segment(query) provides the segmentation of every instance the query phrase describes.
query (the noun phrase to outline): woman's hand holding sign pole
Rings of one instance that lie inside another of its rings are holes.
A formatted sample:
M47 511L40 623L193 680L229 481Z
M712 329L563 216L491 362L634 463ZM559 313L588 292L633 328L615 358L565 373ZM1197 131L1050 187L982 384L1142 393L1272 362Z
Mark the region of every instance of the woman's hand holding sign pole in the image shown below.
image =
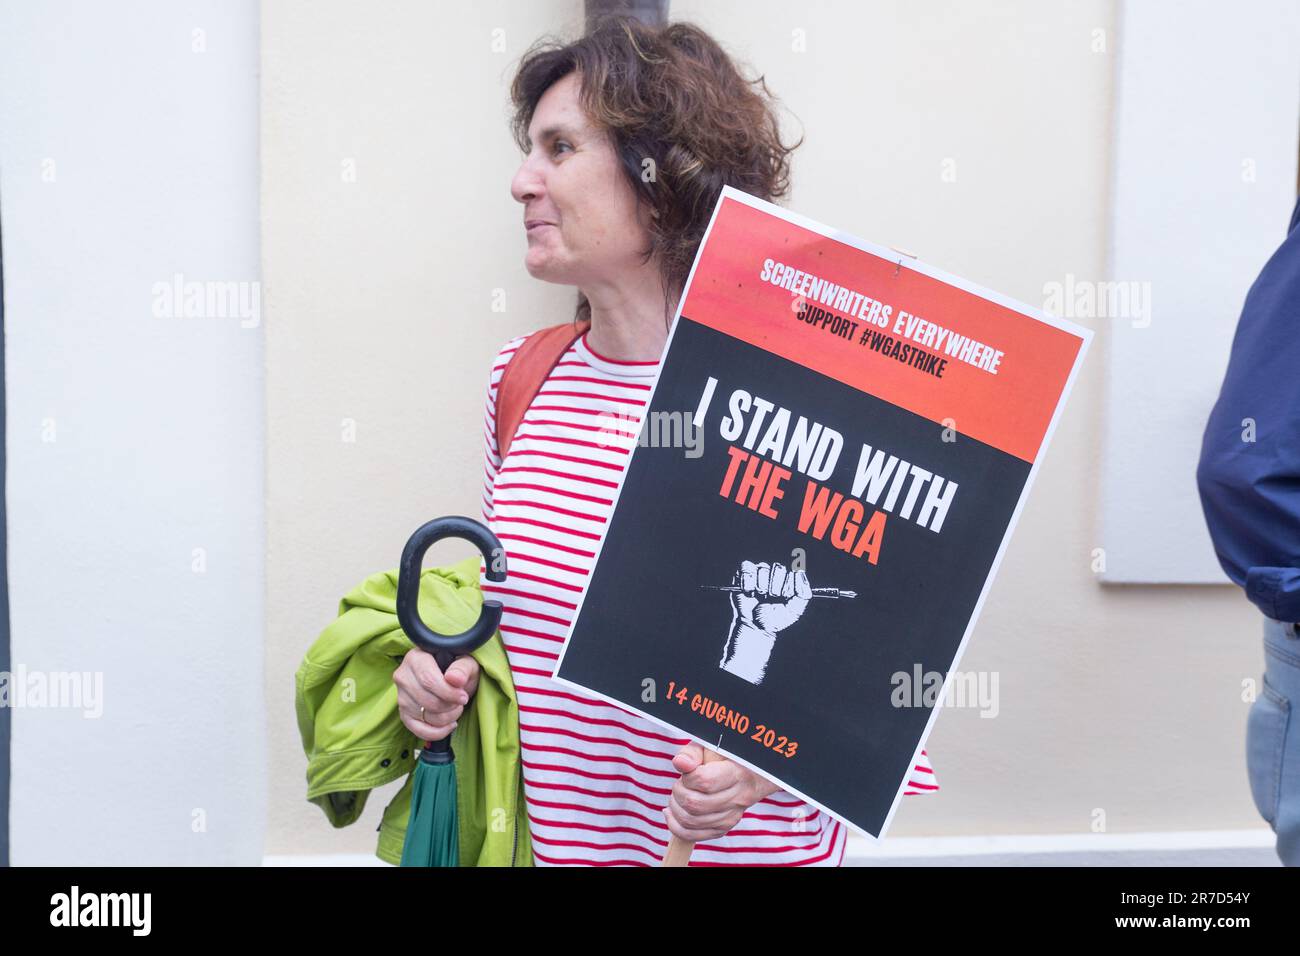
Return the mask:
M686 866L695 844L723 836L735 826L750 806L781 788L759 775L695 743L690 743L673 758L673 767L683 774L674 785L664 814L672 836L662 866Z

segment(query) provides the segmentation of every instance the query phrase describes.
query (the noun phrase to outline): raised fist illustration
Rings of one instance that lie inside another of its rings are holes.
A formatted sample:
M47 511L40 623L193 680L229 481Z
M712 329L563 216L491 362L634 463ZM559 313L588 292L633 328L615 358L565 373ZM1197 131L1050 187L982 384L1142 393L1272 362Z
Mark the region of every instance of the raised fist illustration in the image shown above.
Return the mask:
M733 617L719 667L756 685L762 683L777 634L791 625L800 618L812 597L812 590L804 571L791 571L779 563L755 563L745 559L735 573L732 584L739 589L730 593Z

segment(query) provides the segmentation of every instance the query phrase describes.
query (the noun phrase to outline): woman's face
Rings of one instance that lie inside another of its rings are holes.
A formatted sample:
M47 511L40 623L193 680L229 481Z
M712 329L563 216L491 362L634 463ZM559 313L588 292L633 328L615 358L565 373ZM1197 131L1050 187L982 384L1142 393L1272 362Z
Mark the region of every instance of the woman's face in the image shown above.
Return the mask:
M523 216L527 245L525 266L534 278L587 289L618 282L619 278L644 268L641 258L650 241L648 230L637 219L637 200L606 134L592 127L578 99L579 77L574 71L552 85L539 100L528 131L531 147L511 183L512 196L524 206Z

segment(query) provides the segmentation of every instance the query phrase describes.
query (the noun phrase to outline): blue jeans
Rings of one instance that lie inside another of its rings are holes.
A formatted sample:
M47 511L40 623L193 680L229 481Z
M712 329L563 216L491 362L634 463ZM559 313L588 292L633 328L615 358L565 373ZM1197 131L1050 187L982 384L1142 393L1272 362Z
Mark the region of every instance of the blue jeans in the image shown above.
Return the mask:
M1249 712L1247 727L1247 769L1252 797L1259 812L1276 833L1276 852L1285 866L1300 866L1300 727L1292 727L1293 707L1300 704L1300 636L1295 625L1264 617L1265 670L1262 683Z

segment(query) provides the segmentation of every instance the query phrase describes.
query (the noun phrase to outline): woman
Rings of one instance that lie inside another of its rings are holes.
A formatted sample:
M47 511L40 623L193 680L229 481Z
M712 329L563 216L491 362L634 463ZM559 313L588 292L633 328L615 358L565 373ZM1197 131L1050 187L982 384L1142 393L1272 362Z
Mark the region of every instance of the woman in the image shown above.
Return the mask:
M723 184L772 200L788 192L790 147L782 144L770 99L745 80L718 44L696 27L681 23L658 28L615 16L570 45L542 42L524 55L513 83L514 133L526 156L512 182L512 195L522 206L530 276L579 288L576 321L588 326L551 373L526 412L503 463L494 437L496 389L503 368L524 337L507 342L496 356L486 396L484 517L511 555L508 583L483 582L483 591L505 604L501 628L518 694L528 821L537 865L657 865L672 834L695 843L695 865L841 865L847 832L839 822L731 760L702 763L702 748L622 708L578 693L550 678L631 448L687 276ZM431 654L413 649L395 674L403 723L420 738L434 741L448 735L477 686L478 664L462 656L441 675ZM907 792L937 791L924 751ZM609 440L610 421L626 423L622 442Z

